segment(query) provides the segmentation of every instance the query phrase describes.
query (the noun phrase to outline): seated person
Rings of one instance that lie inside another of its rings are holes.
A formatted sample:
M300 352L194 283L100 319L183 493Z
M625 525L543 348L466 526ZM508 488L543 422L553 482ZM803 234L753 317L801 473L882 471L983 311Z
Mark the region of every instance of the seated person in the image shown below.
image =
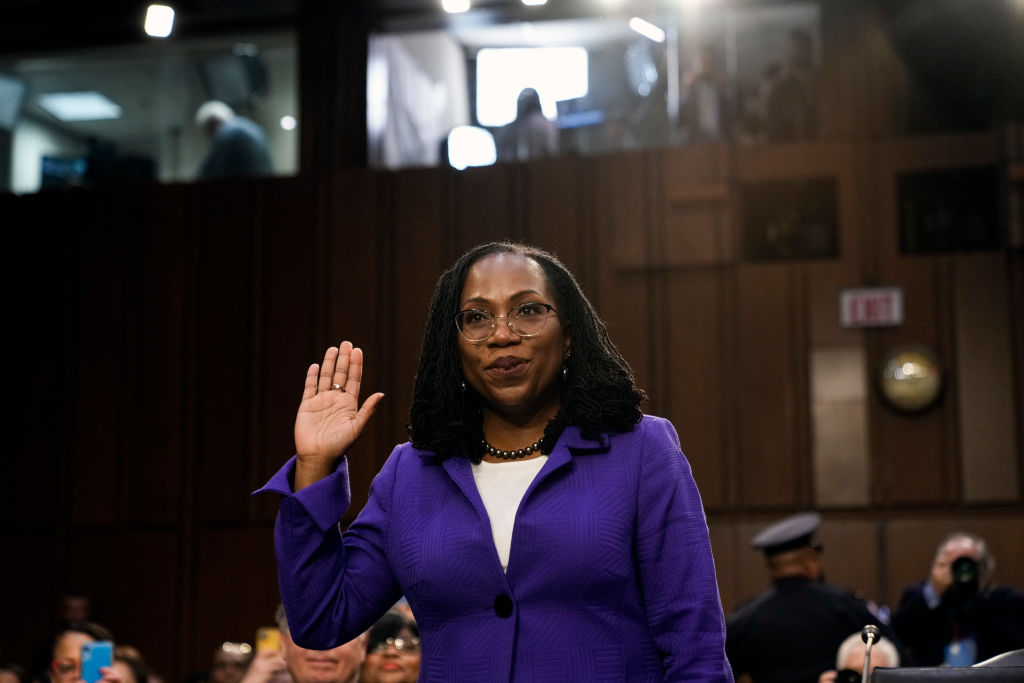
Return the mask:
M365 656L366 634L330 650L313 650L302 647L292 640L284 606L279 604L275 614L275 620L280 633L280 650L262 650L254 658L241 683L356 683Z
M420 661L420 650L419 631L415 622L403 614L393 610L387 613L370 629L367 647L367 656L362 668L361 683L415 683L418 677Z
M847 637L839 647L836 659L836 669L823 672L819 677L819 683L859 683L862 679L863 669L865 661L866 644L863 639L860 630ZM881 637L872 647L871 651L870 670L874 670L878 666L890 668L900 667L900 658L896 646L885 637Z
M52 683L82 683L82 646L88 643L98 641L113 641L113 636L105 627L92 622L71 622L61 627L54 639L51 651L52 657L46 676L41 676L40 681L48 680ZM120 672L112 667L100 667L101 683L131 683L122 679Z
M252 648L249 643L227 641L215 650L207 683L239 683L246 671L253 656Z

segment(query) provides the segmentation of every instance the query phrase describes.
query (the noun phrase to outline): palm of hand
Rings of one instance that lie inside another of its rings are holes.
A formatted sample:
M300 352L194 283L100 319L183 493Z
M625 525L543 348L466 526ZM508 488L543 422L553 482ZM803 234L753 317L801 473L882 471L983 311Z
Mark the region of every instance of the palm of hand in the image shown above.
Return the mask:
M346 340L337 347L327 349L322 364L312 364L307 371L302 400L297 414L294 433L298 458L303 470L303 476L296 476L296 486L307 484L324 476L337 459L342 456L359 437L383 394L373 394L360 407L359 398L363 366L363 353Z
M333 390L319 393L314 396L306 398L300 404L295 423L295 438L297 453L307 456L324 458L333 460L343 454L349 445L355 441L361 430L358 421L357 397L344 392Z

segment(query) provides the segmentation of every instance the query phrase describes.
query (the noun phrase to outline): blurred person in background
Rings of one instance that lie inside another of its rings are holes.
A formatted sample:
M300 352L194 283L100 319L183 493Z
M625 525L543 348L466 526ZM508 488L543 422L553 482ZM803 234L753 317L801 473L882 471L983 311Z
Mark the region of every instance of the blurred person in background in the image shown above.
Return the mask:
M54 638L51 652L52 658L45 676L40 677L41 681L49 680L50 683L80 683L82 675L82 646L89 642L114 640L111 632L104 627L93 622L72 622L60 628ZM120 671L112 667L101 667L102 683L132 683L122 679Z
M367 637L365 633L348 642L329 650L313 650L301 647L292 640L283 604L279 606L276 613L276 620L281 633L282 648L287 669L295 683L354 683L359 680L360 669L365 659Z
M119 645L114 648L112 668L119 676L123 683L149 683L149 672L141 654L136 648L128 645Z
M817 683L820 675L833 667L837 651L847 635L869 624L878 625L883 636L890 636L890 632L873 613L866 602L847 590L825 583L821 556L824 550L817 534L823 520L817 512L805 512L787 517L765 528L751 539L751 546L763 553L772 584L771 588L752 598L731 613L727 620L726 650L738 681L744 676L756 683Z
M252 648L249 643L226 641L214 651L208 678L209 683L239 683L246 671L253 656Z
M132 667L133 673L137 676L141 675L143 677L138 679L139 683L164 683L162 676L154 672L138 649L133 646L125 644L118 644L115 649L114 654L115 663L120 660L125 664L123 665Z
M366 634L361 635L351 641L329 650L313 650L301 647L292 640L284 607L279 605L275 614L275 621L280 634L280 649L260 650L255 656L241 683L356 683L359 679L360 668L365 658Z
M224 102L211 101L202 105L196 112L195 122L210 138L210 146L199 172L199 179L213 179L272 175L273 167L265 133L254 121L238 115Z
M370 629L365 662L363 662L361 683L413 683L417 680L420 663L420 649L419 632L415 622L400 612L392 611L386 614Z
M917 666L933 666L943 664L954 666L968 666L1007 651L1024 647L1024 592L1008 586L998 586L991 583L996 562L984 540L974 533L956 532L946 537L939 545L933 559L928 578L905 588L892 619L892 625L906 651L911 664Z
M554 156L558 153L559 137L557 126L544 115L539 94L534 88L524 88L517 97L517 113L515 119L504 127L499 135L501 147L499 159L509 161L517 161Z
M717 141L728 137L728 87L727 76L720 66L714 49L709 45L702 45L694 56L692 67L682 76L680 123L684 140L689 143Z
M857 631L846 638L840 646L836 658L836 669L823 672L819 677L818 683L861 683L866 651L866 644L863 639L861 631ZM896 646L888 638L882 637L872 647L870 665L872 671L878 666L890 668L900 667L900 657Z
M4 660L0 660L0 683L29 683L28 675L25 669L16 663Z
M765 117L767 140L773 142L792 142L817 138L820 131L819 112L820 87L818 72L814 64L814 43L810 33L796 28L790 33L787 57L777 72L773 74L766 90Z

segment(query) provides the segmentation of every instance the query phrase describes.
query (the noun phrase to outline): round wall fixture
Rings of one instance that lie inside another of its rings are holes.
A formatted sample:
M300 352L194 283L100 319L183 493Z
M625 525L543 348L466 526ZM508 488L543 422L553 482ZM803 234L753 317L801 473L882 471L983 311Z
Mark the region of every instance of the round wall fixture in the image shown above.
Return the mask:
M928 348L920 346L895 348L886 354L879 375L879 385L881 393L886 403L896 410L907 413L918 413L930 408L940 396L943 385L943 373L937 355Z

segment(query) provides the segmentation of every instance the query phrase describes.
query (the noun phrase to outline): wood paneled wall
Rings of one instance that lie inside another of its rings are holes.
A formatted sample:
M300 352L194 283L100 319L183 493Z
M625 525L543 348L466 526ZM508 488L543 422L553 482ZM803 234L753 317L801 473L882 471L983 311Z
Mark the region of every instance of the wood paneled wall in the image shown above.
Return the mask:
M394 442L401 442L426 306L439 272L468 246L490 239L524 239L557 251L577 275L651 397L647 410L672 419L695 471L709 517L723 601L727 609L767 583L748 541L760 526L788 512L817 506L809 368L812 350L833 346L860 349L872 369L891 345L920 341L938 349L952 381L938 407L919 416L897 415L882 405L869 381L867 396L868 486L863 505L824 506L826 558L830 578L892 605L904 584L923 576L939 538L958 527L985 534L997 555L1000 579L1024 586L1021 436L1012 436L1010 496L966 500L961 449L957 345L959 256L902 257L896 252L894 181L908 143L888 141L861 146L826 144L742 151L695 147L453 172L437 170L382 173L357 170L284 179L69 191L0 199L3 222L10 447L2 459L4 560L0 567L5 652L25 660L47 631L58 592L72 586L93 595L95 616L143 651L170 681L204 667L219 641L252 638L255 628L270 621L277 598L271 535L276 500L248 496L292 453L291 426L306 367L330 344L350 338L366 350L365 387L386 392L385 401L351 459L356 510ZM737 185L744 180L823 174L838 178L839 259L754 264L742 261ZM1010 421L1021 422L1022 257L1009 251L972 257L1004 275L975 280L966 302L992 288L1007 305L1003 332L1013 374ZM905 287L907 324L887 330L850 331L838 328L837 289L875 283ZM929 141L958 159L992 153L981 138ZM984 491L985 473L972 471L972 490Z

